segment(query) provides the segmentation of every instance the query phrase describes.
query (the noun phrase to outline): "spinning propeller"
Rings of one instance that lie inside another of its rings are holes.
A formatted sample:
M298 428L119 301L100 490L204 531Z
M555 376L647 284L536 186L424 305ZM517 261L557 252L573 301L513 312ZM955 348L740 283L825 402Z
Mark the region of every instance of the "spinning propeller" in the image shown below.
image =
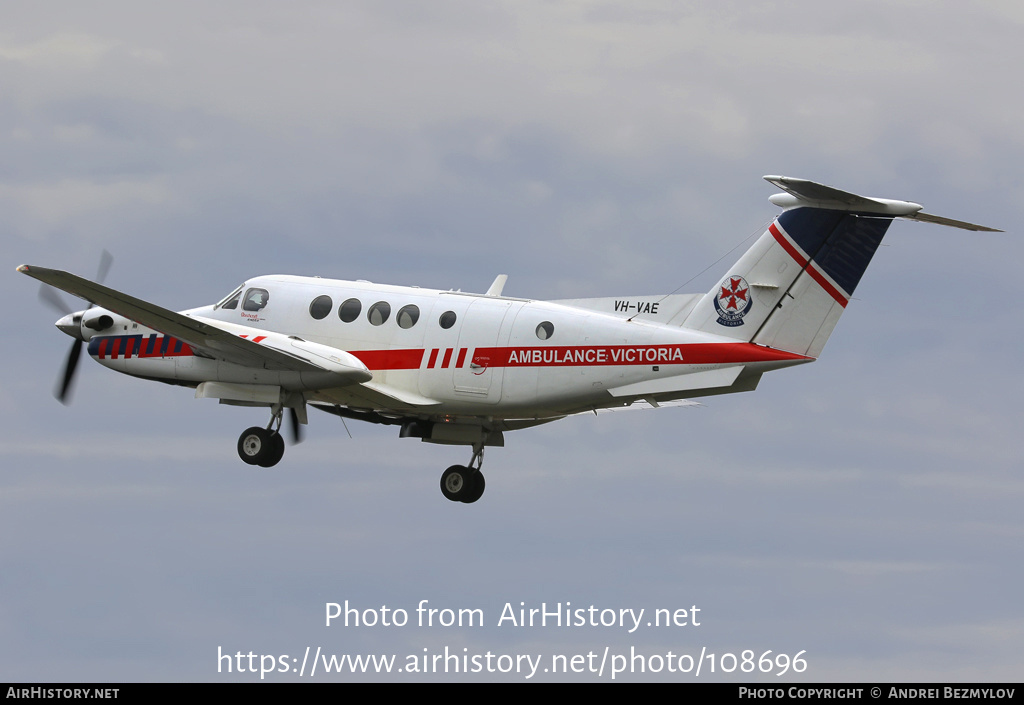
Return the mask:
M82 311L74 312L54 288L46 284L40 284L39 297L41 301L64 316L55 324L63 332L74 338L63 371L54 390L54 396L65 405L70 402L70 389L76 373L81 351L85 341L81 331L82 320L88 310L92 308L92 304ZM113 256L104 249L101 254L100 261L95 281L102 284L113 262ZM84 322L87 327L99 331L109 328L113 321L109 316L101 315L95 319Z
M296 409L293 407L289 407L290 428L292 444L295 445L302 442L303 438L301 427Z

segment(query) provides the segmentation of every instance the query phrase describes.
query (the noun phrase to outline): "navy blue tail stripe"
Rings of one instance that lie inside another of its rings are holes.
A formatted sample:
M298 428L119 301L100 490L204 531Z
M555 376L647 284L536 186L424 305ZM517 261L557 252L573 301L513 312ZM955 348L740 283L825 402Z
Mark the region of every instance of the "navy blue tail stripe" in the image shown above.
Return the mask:
M852 294L871 260L891 222L892 218L865 216L835 211L805 207L783 212L778 219L783 228L812 261L848 294Z

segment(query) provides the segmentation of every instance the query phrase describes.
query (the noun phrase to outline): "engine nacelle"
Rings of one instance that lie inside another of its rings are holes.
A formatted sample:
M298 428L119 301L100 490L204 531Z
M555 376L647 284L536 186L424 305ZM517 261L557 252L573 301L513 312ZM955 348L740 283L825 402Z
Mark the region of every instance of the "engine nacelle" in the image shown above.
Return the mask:
M371 381L373 376L364 363L353 355L344 350L302 339L295 336L286 336L274 333L259 333L260 343L286 354L297 357L356 383Z
M96 334L109 331L118 325L126 326L134 324L130 320L101 308L96 307L66 315L54 324L64 333L83 342L87 342Z

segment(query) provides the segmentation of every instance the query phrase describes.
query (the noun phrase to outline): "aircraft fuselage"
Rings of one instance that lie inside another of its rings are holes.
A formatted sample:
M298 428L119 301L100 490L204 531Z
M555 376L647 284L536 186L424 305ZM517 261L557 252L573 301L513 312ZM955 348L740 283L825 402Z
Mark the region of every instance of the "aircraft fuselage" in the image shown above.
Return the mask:
M667 399L711 393L736 381L722 375L723 384L691 387L680 376L743 367L747 376L806 361L810 358L647 319L623 317L638 308L658 312L657 297L596 300L613 310L604 312L556 303L308 277L270 275L253 278L244 284L234 307L210 306L185 311L188 316L217 322L260 344L270 335L295 337L349 353L364 363L377 383L440 403L446 413L508 418L561 416L582 409L621 405L638 398ZM106 367L132 375L194 385L205 381L269 385L306 393L307 401L342 402L330 389L330 378L290 371L270 370L197 356L189 345L110 313L116 320L113 330L89 339L89 354ZM244 309L253 292L265 299Z

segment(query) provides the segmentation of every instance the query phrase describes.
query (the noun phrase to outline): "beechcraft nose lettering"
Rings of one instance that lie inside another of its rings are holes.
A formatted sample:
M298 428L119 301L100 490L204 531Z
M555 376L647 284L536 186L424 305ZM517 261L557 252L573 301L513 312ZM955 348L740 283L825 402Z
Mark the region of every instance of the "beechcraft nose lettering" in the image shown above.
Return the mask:
M45 285L42 298L65 313L56 326L75 339L56 396L65 402L82 346L102 365L130 375L194 388L196 398L214 398L225 404L269 408L269 424L244 430L237 442L238 455L247 464L269 467L281 461L286 447L280 431L286 409L297 441L309 407L347 418L400 427L400 437L472 448L469 464L451 466L441 475L441 492L450 500L472 504L483 495L485 484L481 469L485 447L504 445L504 433L554 421L573 414L693 404L688 398L753 390L764 372L814 361L820 353L893 218L906 218L972 230L992 229L922 213L919 204L859 196L808 181L772 176L764 178L784 191L770 199L784 210L710 292L702 294L539 301L501 296L507 277L500 274L484 295L297 276L261 276L243 283L218 303L178 313L62 271L22 265L18 271L89 301L94 306L74 313ZM102 260L99 281L110 264Z

